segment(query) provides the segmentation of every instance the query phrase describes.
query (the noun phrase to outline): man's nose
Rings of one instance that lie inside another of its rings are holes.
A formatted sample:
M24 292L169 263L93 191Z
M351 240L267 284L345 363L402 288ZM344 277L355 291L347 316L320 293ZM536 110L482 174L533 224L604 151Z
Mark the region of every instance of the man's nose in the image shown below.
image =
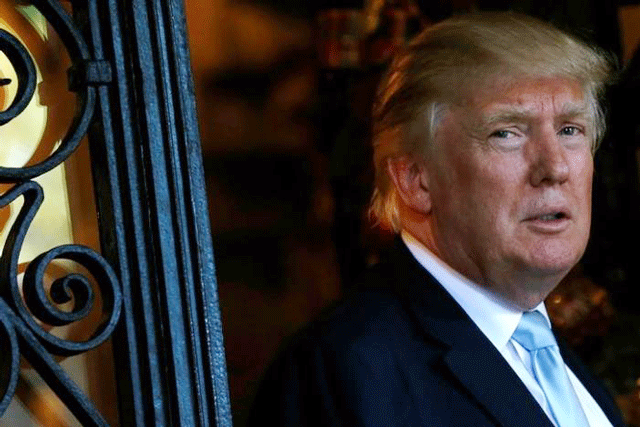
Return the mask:
M566 148L562 145L558 135L554 132L543 132L537 139L533 141L532 154L531 184L535 187L543 185L552 185L564 183L569 177L570 167L567 157Z

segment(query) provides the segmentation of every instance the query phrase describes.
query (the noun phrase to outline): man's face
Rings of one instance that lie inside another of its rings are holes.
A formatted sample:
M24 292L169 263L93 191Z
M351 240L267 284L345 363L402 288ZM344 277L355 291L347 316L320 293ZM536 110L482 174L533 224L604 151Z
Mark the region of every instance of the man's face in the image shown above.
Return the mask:
M589 236L593 166L590 142L594 125L580 85L574 81L557 78L520 79L510 84L496 84L475 92L465 105L451 108L442 119L436 138L432 160L427 162L428 185L432 203L432 227L437 251L444 261L473 280L526 308L541 300L579 260L584 251Z

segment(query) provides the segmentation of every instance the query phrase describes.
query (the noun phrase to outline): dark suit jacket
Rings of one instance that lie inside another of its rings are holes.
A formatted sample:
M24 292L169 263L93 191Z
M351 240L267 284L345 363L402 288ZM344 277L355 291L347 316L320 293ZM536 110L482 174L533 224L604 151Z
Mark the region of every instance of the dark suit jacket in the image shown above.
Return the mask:
M249 422L250 426L428 426L458 426L553 427L546 415L501 355L441 285L419 265L399 238L390 258L364 275L362 282L366 289L358 291L313 323L294 339L267 372L258 394ZM614 426L624 426L613 400L566 347L560 346L565 361L599 404Z

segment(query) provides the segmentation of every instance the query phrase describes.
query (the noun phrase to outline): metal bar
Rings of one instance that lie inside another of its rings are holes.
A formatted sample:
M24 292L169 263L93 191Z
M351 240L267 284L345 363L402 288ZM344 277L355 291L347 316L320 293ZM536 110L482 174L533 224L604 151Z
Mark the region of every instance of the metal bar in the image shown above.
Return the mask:
M194 292L198 309L194 314L194 323L202 325L200 330L202 345L204 385L203 390L208 401L213 402L216 426L231 427L231 417L221 319L218 302L210 226L208 214L202 215L203 207L208 206L207 201L202 161L202 155L199 139L194 92L186 30L186 20L183 2L178 1L158 3L165 6L165 14L168 18L168 29L174 50L172 55L175 86L180 89L175 97L176 105L180 112L178 123L185 142L179 146L182 150L181 156L190 167L181 169L186 195L188 234L191 238L192 255L194 278Z
M3 412L16 388L18 349L79 420L87 426L106 426L104 419L53 358L52 354L77 354L101 344L116 326L112 337L118 381L120 420L122 426L231 426L227 379L202 163L186 35L184 9L181 0L78 0L73 2L73 22L57 0L32 0L61 36L73 62L70 77L71 89L78 92L79 112L61 146L44 162L27 168L0 168L0 180L19 183L0 198L5 205L20 195L26 199L4 249L0 271L5 286L0 289L0 336L10 341L11 353L6 353L1 371L4 391L0 405ZM105 259L86 247L62 245L36 257L24 274L24 300L17 288L17 263L22 241L43 196L40 186L28 180L49 170L68 158L88 129L96 198L99 214L101 249ZM111 314L87 342L77 343L58 339L41 328L32 317L54 324L67 324L85 316L91 310L93 289L81 275L67 275L47 296L40 286L46 265L55 258L71 259L85 266L96 279L103 296L103 309ZM18 53L8 55L30 65L19 44L7 35L5 48ZM71 298L63 288L73 289L74 310L61 313L51 302L64 302Z
M31 332L17 316L10 314L11 320L19 342L21 354L25 357L49 386L80 422L85 426L107 427L108 425L100 413L82 391L58 364ZM4 307L4 302L0 302Z
M104 2L90 0L88 4L89 30L95 57L111 61L113 69L113 86L99 89L100 128L91 130L90 141L92 158L100 160L92 162L96 190L96 200L100 216L101 248L121 277L123 296L123 322L114 335L114 343L121 426L167 426L167 413L162 384L162 364L159 358L154 296L155 290L151 281L152 266L148 259L143 181L139 165L140 155L135 125L135 104L131 102L133 87L126 43L121 29L125 13L122 3L115 0Z
M112 86L98 88L101 125L91 132L93 165L101 220L103 251L121 277L124 298L123 321L113 340L116 352L122 425L148 425L231 426L225 362L202 164L182 2L178 0L134 0L129 2L89 0L91 43L95 59L109 61L112 66ZM101 22L100 31L94 30Z

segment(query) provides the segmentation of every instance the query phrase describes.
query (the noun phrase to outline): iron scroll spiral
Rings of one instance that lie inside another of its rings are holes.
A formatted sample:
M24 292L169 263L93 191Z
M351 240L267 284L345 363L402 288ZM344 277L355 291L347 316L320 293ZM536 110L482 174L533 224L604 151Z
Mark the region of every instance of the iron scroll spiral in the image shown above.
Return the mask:
M0 166L0 182L18 183L42 175L65 161L75 150L86 133L91 122L96 102L96 88L91 85L81 85L76 88L78 103L78 113L75 117L69 129L55 151L39 163L24 167L8 167ZM5 124L22 112L33 96L35 90L37 77L35 67L27 50L16 38L6 31L0 31L0 50L7 56L15 70L18 78L18 91L14 100L7 110L0 112L0 125ZM57 0L32 0L31 4L39 10L63 42L73 64L80 67L91 62L89 51L81 35L75 27L70 17Z
M36 70L32 60L28 52L16 37L4 30L0 29L0 50L6 55L19 77L17 92L10 106L4 111L0 111L0 125L5 124L20 114L25 109L35 93L36 83ZM8 81L3 82L8 84Z
M113 331L119 317L122 298L116 274L104 258L91 249L80 245L64 245L56 247L40 255L30 262L24 274L21 294L18 279L18 260L24 238L33 219L44 198L42 187L34 181L28 181L15 186L0 198L0 207L5 206L20 196L24 199L23 205L10 231L0 259L0 283L7 284L9 289L2 289L2 294L8 297L9 303L22 320L52 354L70 356L95 348L107 339ZM55 280L47 293L45 289L44 278L46 267L55 259L64 259L73 261L85 267L94 278L101 292L102 300L102 309L105 319L97 328L88 341L80 342L64 340L50 333L36 319L45 324L53 326L64 326L85 318L93 308L94 294L91 284L86 277L74 273ZM72 311L62 311L55 305L73 301Z
M26 234L44 198L44 193L39 184L30 180L45 173L64 162L75 150L86 133L93 117L96 101L96 87L91 84L80 84L73 87L78 99L77 113L66 134L54 152L38 163L20 168L0 166L0 182L16 184L0 196L0 209L21 197L23 202L10 230L0 258L0 379L0 417L4 412L15 393L21 353L38 351L38 357L55 363L52 355L70 356L84 352L101 345L114 331L120 315L122 299L118 277L106 260L92 249L79 245L62 245L42 253L30 262L26 268L21 287L18 281L18 267L19 257ZM6 55L17 75L17 93L9 106L0 113L0 127L19 115L33 98L36 87L36 68L28 51L16 37L4 30L0 30L0 50ZM37 8L61 39L75 68L80 68L92 62L89 51L70 17L57 0L31 0L31 4ZM59 326L68 325L84 319L95 310L96 290L101 298L101 319L88 339L80 341L65 340L52 334L43 325ZM96 285L95 290L88 277L73 273L55 280L49 289L45 286L45 270L54 260L70 260L84 267ZM71 309L63 310L58 306L69 302ZM8 83L0 79L0 85Z

